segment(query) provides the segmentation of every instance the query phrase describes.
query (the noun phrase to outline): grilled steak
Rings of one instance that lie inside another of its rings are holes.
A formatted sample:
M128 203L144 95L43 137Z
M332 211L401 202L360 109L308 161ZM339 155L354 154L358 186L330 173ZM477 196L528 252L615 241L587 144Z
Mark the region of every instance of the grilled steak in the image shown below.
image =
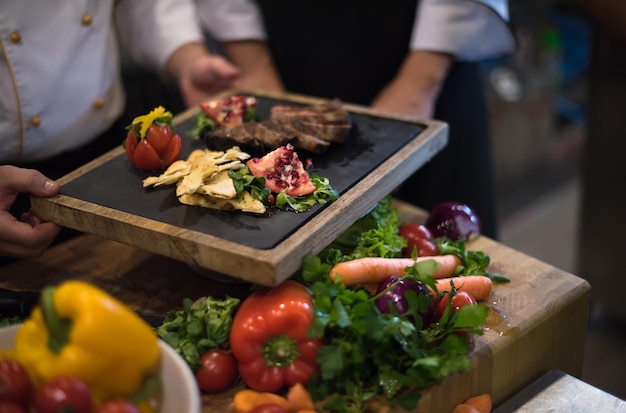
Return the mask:
M211 148L221 150L236 145L245 150L256 153L266 152L290 143L296 148L318 154L325 152L332 143L339 143L345 141L351 129L351 121L349 116L338 99L326 103L301 107L281 105L272 107L270 118L259 122L248 122L233 128L222 126L205 134L204 137Z

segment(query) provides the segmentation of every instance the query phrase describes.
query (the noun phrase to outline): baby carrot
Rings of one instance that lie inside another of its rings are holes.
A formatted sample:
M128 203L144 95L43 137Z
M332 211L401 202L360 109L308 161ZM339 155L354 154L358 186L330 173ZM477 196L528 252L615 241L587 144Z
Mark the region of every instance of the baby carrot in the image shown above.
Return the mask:
M277 405L283 407L286 411L290 405L285 398L273 393L265 392L258 392L254 390L244 389L236 393L233 399L233 406L235 413L248 413L256 407L260 405Z
M450 292L451 288L450 282L452 282L455 288L460 291L465 291L478 301L486 299L491 293L493 286L492 280L488 277L480 275L469 275L467 276L460 276L440 279L436 280L436 285L438 293L446 292Z
M490 413L492 409L492 399L490 393L483 393L485 394L480 394L469 398L464 401L464 403L472 406L476 409L478 413Z
M455 407L452 411L452 413L480 413L474 407L468 404L462 403L455 406Z
M435 260L439 265L432 278L452 277L457 266L461 264L461 260L457 256L450 254L451 255L431 256L418 257L416 261L411 258L392 258L370 257L360 258L336 264L330 271L329 276L333 281L341 274L341 282L347 285L354 285L380 283L392 275L397 275L401 276L405 273L405 268L413 265L417 262L428 260Z

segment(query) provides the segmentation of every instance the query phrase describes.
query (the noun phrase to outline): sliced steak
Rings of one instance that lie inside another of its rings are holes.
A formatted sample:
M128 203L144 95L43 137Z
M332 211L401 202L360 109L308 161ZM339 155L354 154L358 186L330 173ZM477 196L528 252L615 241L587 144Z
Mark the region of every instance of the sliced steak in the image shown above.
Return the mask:
M317 120L311 120L298 118L296 117L290 122L293 128L304 133L314 135L323 140L333 143L340 143L345 141L349 134L351 127L349 124L333 124L327 123Z
M272 107L270 118L259 122L250 121L232 128L222 126L212 131L205 133L204 137L208 147L214 150L225 150L236 145L243 150L256 154L260 154L291 143L296 148L319 154L325 152L332 143L339 143L345 141L351 129L351 119L339 100L335 100L326 103L302 107L280 105Z
M316 135L307 133L297 129L290 123L281 122L271 119L269 119L262 122L261 123L268 128L275 131L279 131L294 138L293 146L299 149L301 149L318 154L324 153L330 145L330 142L319 138Z
M251 132L249 127L247 127L248 123L231 128L226 126L222 126L207 132L202 137L206 143L208 148L212 150L226 150L234 146L239 146L242 150L257 153L262 153L265 149L263 143L256 138Z
M279 105L273 106L271 110L270 118L278 120L283 120L287 121L295 117L313 122L319 122L325 124L330 124L351 125L350 117L340 101L336 99L331 101L319 104L302 107Z

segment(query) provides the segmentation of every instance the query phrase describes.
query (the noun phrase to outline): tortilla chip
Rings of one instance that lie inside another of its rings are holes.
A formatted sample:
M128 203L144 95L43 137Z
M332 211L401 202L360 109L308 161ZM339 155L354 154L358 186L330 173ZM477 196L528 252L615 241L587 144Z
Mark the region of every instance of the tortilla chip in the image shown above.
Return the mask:
M196 193L207 195L215 198L228 199L235 198L237 194L236 191L233 180L228 175L228 171L220 171L204 182L204 184L197 189Z
M168 167L160 176L156 177L149 177L143 180L143 187L166 185L171 185L176 183L185 176L189 174L192 168L190 164L186 161L182 160L177 160Z
M260 214L265 213L266 207L262 202L254 199L247 191L237 196L233 180L228 176L228 170L238 170L245 166L244 161L250 158L250 155L240 150L237 146L224 151L211 151L207 149L197 149L191 152L186 161L180 160L173 163L164 173L157 177L147 177L143 183L143 187L176 184L176 194L180 202L184 204L222 210L238 210Z
M265 213L266 209L265 205L261 202L255 199L246 191L243 191L238 197L231 199L222 199L196 193L186 194L178 198L180 202L187 205L198 206L214 209L231 211L236 210L260 214Z

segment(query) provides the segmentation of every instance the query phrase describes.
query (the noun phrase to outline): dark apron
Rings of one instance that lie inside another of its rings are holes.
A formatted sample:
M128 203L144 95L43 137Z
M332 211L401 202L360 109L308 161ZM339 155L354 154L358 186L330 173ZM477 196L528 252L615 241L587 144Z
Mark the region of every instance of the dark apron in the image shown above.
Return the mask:
M291 92L327 98L338 98L347 103L369 105L383 87L393 79L407 54L417 5L417 0L384 1L380 0L258 0L268 35L268 44L286 89ZM443 151L411 177L395 192L395 196L427 210L442 201L460 201L472 206L480 216L484 235L496 238L496 219L487 111L480 69L477 63L457 62L452 67L436 105L434 118L448 123L450 127L449 144Z

